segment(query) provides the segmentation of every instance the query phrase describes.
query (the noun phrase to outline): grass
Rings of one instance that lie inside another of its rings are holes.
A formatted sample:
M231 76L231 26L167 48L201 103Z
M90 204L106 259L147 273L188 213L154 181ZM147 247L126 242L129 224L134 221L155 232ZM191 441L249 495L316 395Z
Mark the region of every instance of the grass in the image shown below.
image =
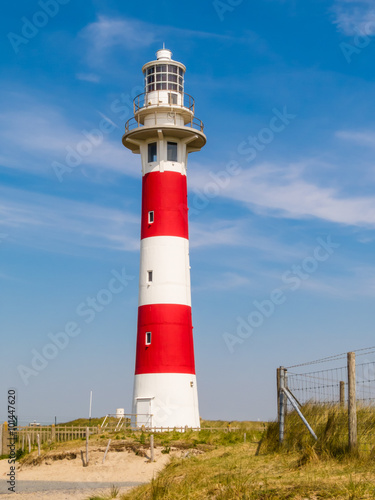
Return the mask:
M335 405L318 405L307 404L302 407L302 412L318 437L317 442L309 433L297 414L293 412L287 415L283 447L284 451L294 451L305 453L310 450L321 457L325 455L338 458L346 456L348 452L348 417L346 408ZM358 430L359 450L375 453L375 408L358 406L357 410ZM274 422L268 426L263 445L270 452L279 450L278 436L279 432L278 423Z
M256 455L256 444L237 444L230 446L221 446L202 455L181 459L172 459L170 463L150 484L139 487L126 494L120 496L120 500L198 500L202 499L225 500L252 500L329 499L362 500L375 498L375 472L371 461L347 459L340 461L327 458L323 460L313 456L310 461L301 466L299 454L295 452L287 453L272 453Z
M56 425L60 426L64 426L85 427L90 427L99 426L103 423L104 419L104 417L100 418L85 419L85 418L78 419L64 423L59 423Z
M139 487L121 496L120 500L196 500L201 499L224 500L317 500L334 498L340 500L363 500L375 498L375 470L373 464L375 444L375 411L369 408L358 408L358 419L361 442L366 443L374 452L355 455L348 453L347 436L347 411L342 407L305 405L302 410L319 438L317 442L311 437L297 415L288 413L284 445L280 447L278 441L278 423L270 423L262 437L259 431L259 423L253 423L253 431L239 423L230 425L241 427L240 431L226 432L228 423L217 423L209 422L206 426L221 427L222 431L210 432L203 429L199 432L155 434L155 439L166 448L171 447L188 447L203 450L203 454L186 454L185 458L172 458L170 463L151 483ZM248 442L243 444L243 432L247 432ZM261 438L261 445L257 445L254 441Z

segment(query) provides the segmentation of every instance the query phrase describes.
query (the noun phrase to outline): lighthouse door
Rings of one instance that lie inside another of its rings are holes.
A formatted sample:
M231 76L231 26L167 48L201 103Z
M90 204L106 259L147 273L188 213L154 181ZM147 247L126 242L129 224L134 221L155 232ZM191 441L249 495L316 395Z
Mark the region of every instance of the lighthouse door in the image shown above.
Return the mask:
M137 426L139 427L143 426L148 427L152 427L151 407L151 403L152 399L150 398L137 398L136 412L137 414Z

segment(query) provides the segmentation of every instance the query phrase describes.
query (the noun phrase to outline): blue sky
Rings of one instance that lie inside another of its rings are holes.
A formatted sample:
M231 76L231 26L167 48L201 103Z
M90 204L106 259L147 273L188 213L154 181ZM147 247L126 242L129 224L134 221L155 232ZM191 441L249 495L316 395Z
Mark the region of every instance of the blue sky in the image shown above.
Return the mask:
M289 0L185 2L182 9L171 1L127 3L114 0L48 2L21 1L4 6L1 20L0 175L0 322L2 345L0 352L0 417L5 418L6 391L10 386L18 389L18 413L26 419L68 418L88 415L89 393L93 389L93 414L99 416L123 407L130 412L133 379L138 289L141 174L139 156L133 155L120 144L126 120L132 116L131 100L142 91L142 67L164 43L187 68L185 91L196 98L196 116L203 120L208 141L203 151L190 155L188 179L189 189L193 316L200 410L202 418L241 419L275 418L275 368L374 345L373 321L375 225L375 112L375 12L371 1L299 1ZM65 328L77 334L47 362L32 369L32 359ZM90 316L79 315L98 294L106 304ZM122 278L111 298L105 291L117 272ZM19 365L35 371L21 378ZM271 296L279 301L266 307Z

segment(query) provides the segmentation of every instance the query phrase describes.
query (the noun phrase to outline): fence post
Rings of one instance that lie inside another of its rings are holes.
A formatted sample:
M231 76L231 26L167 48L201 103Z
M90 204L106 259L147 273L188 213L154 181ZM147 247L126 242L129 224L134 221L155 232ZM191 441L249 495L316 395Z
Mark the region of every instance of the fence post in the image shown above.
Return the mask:
M106 457L111 443L111 439L110 438L106 448L104 456L102 462L104 465Z
M86 466L90 465L89 464L89 429L87 426L86 431Z
M154 462L154 436L152 433L150 436L150 462Z
M350 352L347 354L348 374L348 422L349 444L349 449L351 452L355 452L357 448L357 422L356 399L356 373L355 352Z
M344 381L340 381L340 406L344 406L345 404L345 383Z
M285 414L286 398L284 392L283 392L285 381L284 373L285 371L284 367L280 367L279 372L280 375L279 380L279 392L278 390L279 396L279 443L282 444L284 440L285 422Z
M37 438L38 452L38 456L40 456L40 434L37 434Z
M8 423L6 422L5 421L3 425L2 423L2 430L1 449L1 454L3 455L7 455L9 454L8 445L9 442L8 437L9 439Z
M52 424L52 430L51 437L51 441L54 442L56 441L56 428L55 424Z
M2 447L2 442L3 428L3 424L0 424L0 456L4 455L3 454Z
M277 382L277 421L280 422L280 368L277 368L276 372Z

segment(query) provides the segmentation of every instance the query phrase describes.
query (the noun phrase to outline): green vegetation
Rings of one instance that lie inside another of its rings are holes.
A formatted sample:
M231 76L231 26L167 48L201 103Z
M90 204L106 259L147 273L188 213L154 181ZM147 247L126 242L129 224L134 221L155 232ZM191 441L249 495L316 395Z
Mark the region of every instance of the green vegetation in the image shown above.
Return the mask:
M64 423L59 423L56 425L60 426L64 426L85 427L90 427L99 426L103 423L105 416L100 418L84 419L85 418L78 419ZM116 419L112 419L110 420L114 420Z
M310 453L315 453L320 457L328 456L338 458L346 457L348 450L348 416L346 408L335 405L318 405L307 404L302 407L302 412L318 437L317 442L307 430L298 415L294 412L287 415L283 448L287 452L296 451L303 454ZM359 450L368 452L375 449L375 408L365 407L358 407L357 411ZM279 433L278 423L269 424L262 446L269 452L279 451L278 437Z
M203 422L201 432L171 433L155 434L155 444L162 446L166 453L175 449L186 449L187 453L180 458L173 457L165 469L150 483L121 496L120 500L198 500L202 499L223 500L305 500L310 499L365 500L375 498L375 471L373 464L375 449L375 413L373 409L358 408L358 418L361 440L371 446L372 453L349 454L347 446L347 413L344 408L328 406L316 407L306 405L302 411L312 425L319 438L317 442L311 437L297 415L293 413L288 415L284 446L280 447L278 441L278 423L270 423L263 434L259 431L263 424L255 423L231 423L231 427L239 427L240 430L228 432L228 422ZM205 430L204 426L222 428L212 432ZM247 439L245 444L243 437L245 431Z

